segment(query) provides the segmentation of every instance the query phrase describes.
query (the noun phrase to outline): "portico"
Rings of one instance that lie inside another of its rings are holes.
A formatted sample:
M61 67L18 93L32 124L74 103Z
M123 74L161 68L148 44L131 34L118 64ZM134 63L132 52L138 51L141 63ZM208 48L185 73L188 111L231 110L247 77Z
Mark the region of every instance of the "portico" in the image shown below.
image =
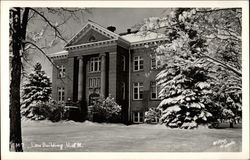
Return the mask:
M77 76L78 74L77 87L77 91L72 90L74 91L72 92L77 92L77 101L86 101L88 105L89 103L89 96L94 92L100 96L101 97L107 97L108 90L108 84L107 82L109 77L107 74L107 63L107 59L109 56L109 52L106 52L97 54L96 53L78 56L77 59L76 63L78 63L79 64L74 66L78 66L78 71ZM99 50L97 47L96 52L99 52L100 48ZM98 61L92 61L93 59Z

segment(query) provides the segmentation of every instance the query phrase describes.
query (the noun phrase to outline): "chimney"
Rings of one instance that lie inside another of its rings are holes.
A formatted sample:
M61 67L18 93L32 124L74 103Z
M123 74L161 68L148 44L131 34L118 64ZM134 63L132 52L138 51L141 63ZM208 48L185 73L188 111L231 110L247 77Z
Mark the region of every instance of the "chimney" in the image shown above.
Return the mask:
M112 32L114 32L116 29L116 27L112 26L107 27L108 30Z
M130 34L131 33L131 29L127 29L127 33Z

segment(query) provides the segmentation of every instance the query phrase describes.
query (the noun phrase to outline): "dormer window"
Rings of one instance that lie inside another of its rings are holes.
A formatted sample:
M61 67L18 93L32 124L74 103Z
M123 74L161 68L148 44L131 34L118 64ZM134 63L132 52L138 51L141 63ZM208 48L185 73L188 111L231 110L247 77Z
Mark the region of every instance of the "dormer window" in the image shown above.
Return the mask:
M92 36L89 38L89 42L93 42L97 40L96 39L94 36Z

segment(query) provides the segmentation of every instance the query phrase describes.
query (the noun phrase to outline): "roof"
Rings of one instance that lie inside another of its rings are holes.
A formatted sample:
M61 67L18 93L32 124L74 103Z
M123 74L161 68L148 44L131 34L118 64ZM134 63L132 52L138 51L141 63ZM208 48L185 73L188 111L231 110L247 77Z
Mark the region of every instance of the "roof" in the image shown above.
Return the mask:
M125 40L131 43L143 42L152 40L166 38L166 36L164 34L160 33L151 32L147 31L149 32L140 32L129 34L122 36L121 37Z
M100 25L90 20L88 20L87 24L83 26L83 27L78 33L74 35L71 39L65 46L66 47L70 45L75 42L78 38L82 36L82 32L83 33L89 30L90 28L96 30L100 33L112 39L118 39L119 35L115 33Z
M99 46L115 44L117 41L121 42L125 44L129 47L134 48L140 47L145 45L147 44L151 45L156 43L154 42L160 42L167 41L167 37L165 34L148 31L134 31L127 34L120 34L120 35L111 31L104 27L90 20L88 20L88 21L79 32L74 35L71 39L65 46L63 51L51 54L48 56L55 58L62 58L68 55L68 51L65 50L71 50L82 48L86 48ZM87 33L90 29L92 29L109 38L111 38L108 40L100 41L81 44L74 45L73 43L77 41Z
M64 50L59 52L49 54L47 55L51 58L61 58L67 56L68 56L68 51Z

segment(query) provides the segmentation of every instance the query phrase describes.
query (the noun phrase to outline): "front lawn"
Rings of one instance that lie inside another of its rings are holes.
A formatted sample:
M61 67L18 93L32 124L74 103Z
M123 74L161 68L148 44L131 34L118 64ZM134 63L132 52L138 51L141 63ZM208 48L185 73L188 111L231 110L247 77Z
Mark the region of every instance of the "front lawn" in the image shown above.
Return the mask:
M60 151L73 152L124 152L122 151L131 152L141 152L145 151L150 152L218 152L222 151L239 152L242 148L242 130L240 126L236 126L235 128L209 129L202 127L192 130L170 129L160 125L154 125L144 124L127 126L122 124L102 124L90 122L79 123L71 121L54 123L46 121L42 121L38 122L34 121L22 121L23 140L24 146L24 151L29 152L56 152Z

